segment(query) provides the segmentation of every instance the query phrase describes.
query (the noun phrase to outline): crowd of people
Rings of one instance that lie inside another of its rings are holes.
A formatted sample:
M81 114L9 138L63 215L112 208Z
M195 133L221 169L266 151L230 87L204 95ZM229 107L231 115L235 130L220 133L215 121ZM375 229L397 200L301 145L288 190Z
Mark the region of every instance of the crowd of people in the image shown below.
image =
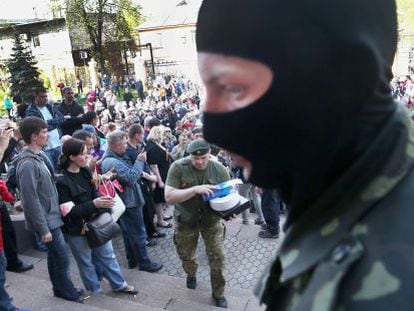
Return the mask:
M10 133L2 160L3 170L8 176L7 185L24 211L28 230L36 233L37 249L48 252L48 268L54 295L65 299L82 302L85 296L85 290L74 287L69 275L69 262L65 247L67 243L76 261L84 287L91 294L102 292L100 281L106 277L114 291L134 295L138 292L135 287L126 283L114 253L111 241L97 248L89 248L85 233L85 224L98 214L110 211L115 203L114 199L101 196L97 190L99 180L117 180L124 190L118 194L127 208L118 221L124 242L128 267L154 273L163 268L158 258L150 259L146 248L157 244L157 239L166 237L166 231L173 227L173 216L166 213L168 205L164 195L169 170L172 163L192 156L188 149L189 143L203 140L198 89L194 83L178 84L176 80L169 78L156 84L145 99L133 96L125 87L122 101L114 94L112 85L105 85L102 92L97 88L89 91L84 107L77 100L73 87L62 87L62 101L58 103L50 102L46 88L38 88L33 91L33 100L22 110L17 123L9 122ZM247 183L240 187L240 194L252 198L257 216L255 223L264 227L259 236L266 238L277 238L279 234L279 210L281 203L272 190L264 190L261 203L261 190ZM225 151L213 146L207 156L223 167L228 175L234 178L243 178L239 167L234 166L230 157ZM220 270L219 289L213 286L213 296L217 306L225 307L223 266ZM189 274L188 287L194 288L195 273L194 268L189 272L186 256L182 255L183 267ZM185 241L177 250L179 255L194 251ZM249 224L247 210L243 214L243 224Z

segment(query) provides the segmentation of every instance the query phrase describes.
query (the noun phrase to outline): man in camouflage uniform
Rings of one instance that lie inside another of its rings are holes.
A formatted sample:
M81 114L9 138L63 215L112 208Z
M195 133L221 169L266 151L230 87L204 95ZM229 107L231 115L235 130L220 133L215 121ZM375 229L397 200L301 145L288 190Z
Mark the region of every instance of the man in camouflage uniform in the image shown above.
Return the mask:
M175 204L174 218L176 226L174 237L175 244L184 269L187 274L187 288L196 289L196 274L198 265L196 261L196 251L198 239L200 234L204 240L209 261L212 291L212 295L217 307L227 308L227 302L224 296L225 283L224 272L224 252L223 248L224 232L224 225L220 217L208 207L208 203L203 201L202 194L211 194L216 184L229 180L229 175L224 166L210 158L210 145L203 140L195 140L188 145L187 150L189 156L174 162L169 170L166 183L165 194L166 201L171 204Z
M269 310L309 310L314 311L337 310L414 310L414 229L413 225L414 213L414 148L411 125L404 108L393 101L389 84L392 74L391 69L397 45L397 27L396 8L393 0L323 0L307 1L257 0L205 0L200 10L197 27L197 45L201 77L207 86L203 118L205 139L230 151L249 177L250 182L262 187L278 189L287 205L286 235L278 252L259 282L256 292Z

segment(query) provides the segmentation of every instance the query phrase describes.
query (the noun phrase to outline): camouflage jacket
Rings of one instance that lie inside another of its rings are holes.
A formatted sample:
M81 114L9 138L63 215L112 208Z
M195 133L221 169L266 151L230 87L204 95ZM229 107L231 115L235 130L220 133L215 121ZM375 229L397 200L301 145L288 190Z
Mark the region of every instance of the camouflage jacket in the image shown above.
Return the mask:
M229 180L229 175L224 166L220 163L210 159L206 168L204 171L197 171L192 164L189 156L174 162L170 168L167 177L166 184L177 189L186 189L194 186L206 184L214 185ZM208 227L214 226L222 219L213 210L208 207L208 202L204 202L201 195L196 195L188 200L179 204L175 204L174 217L177 227L184 228L195 228L199 226Z
M276 257L266 269L256 289L256 293L269 310L304 310L308 311L343 310L414 310L414 141L412 137L411 123L401 107L397 107L393 115L358 161L307 210L306 214L290 227Z

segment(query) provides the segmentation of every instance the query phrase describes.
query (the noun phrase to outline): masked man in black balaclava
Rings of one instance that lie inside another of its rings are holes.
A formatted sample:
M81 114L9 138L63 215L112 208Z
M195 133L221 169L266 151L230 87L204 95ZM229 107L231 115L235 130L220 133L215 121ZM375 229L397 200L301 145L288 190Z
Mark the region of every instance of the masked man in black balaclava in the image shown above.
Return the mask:
M414 281L414 230L412 224L414 217L414 176L413 169L414 147L410 131L410 123L401 107L392 100L389 84L397 40L396 6L393 0L282 1L278 0L205 0L200 10L197 29L197 43L200 72L206 87L206 101L204 107L204 138L233 152L251 182L264 188L277 188L288 206L286 226L287 234L276 257L265 272L257 288L257 293L270 310L412 310Z

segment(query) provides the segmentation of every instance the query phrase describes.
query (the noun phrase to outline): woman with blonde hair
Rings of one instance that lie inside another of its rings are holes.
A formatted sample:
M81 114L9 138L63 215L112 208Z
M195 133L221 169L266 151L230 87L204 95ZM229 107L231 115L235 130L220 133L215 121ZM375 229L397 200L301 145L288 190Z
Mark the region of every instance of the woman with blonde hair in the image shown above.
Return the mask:
M146 148L145 149L147 153L147 161L157 178L156 186L154 192L154 205L157 218L157 226L164 228L171 228L173 225L165 221L172 219L172 216L166 217L163 212L162 206L165 202L164 193L164 185L171 162L171 157L168 151L161 145L164 137L164 126L154 126L150 131L147 140Z

